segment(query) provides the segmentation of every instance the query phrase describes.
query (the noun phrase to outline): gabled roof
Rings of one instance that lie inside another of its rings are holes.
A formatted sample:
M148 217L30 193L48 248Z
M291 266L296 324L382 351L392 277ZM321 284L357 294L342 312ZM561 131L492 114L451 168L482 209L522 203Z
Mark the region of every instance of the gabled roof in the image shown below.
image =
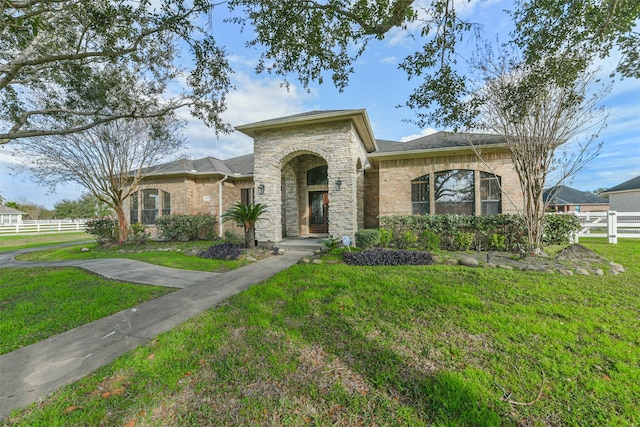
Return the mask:
M27 213L18 210L11 207L0 205L0 214L12 214L14 215L25 214Z
M260 131L272 129L330 122L338 120L352 120L355 128L367 152L370 153L377 150L376 141L365 109L349 109L347 110L318 110L252 123L234 127L235 129L253 138Z
M559 186L544 190L542 199L550 205L582 205L587 204L591 205L598 204L609 204L609 201L593 193L580 191L566 186Z
M210 156L194 160L186 159L182 159L150 167L145 170L145 174L154 176L181 175L218 175L241 176L249 176L253 175L253 154L249 154L230 159L224 161Z
M482 147L489 146L506 146L506 142L505 138L499 135L487 134L479 134L448 132L438 132L433 134L418 138L405 142L400 142L385 140L377 140L378 150L373 156L383 156L394 153L411 153L427 151L449 150L457 148L472 148L472 146Z
M616 192L635 190L640 190L640 176L631 179L611 188L607 189L604 193L605 194Z

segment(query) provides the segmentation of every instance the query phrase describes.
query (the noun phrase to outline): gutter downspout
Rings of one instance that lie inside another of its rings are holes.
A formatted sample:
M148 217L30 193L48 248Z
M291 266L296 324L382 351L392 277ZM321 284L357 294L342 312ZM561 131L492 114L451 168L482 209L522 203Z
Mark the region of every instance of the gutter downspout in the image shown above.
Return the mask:
M219 237L222 238L223 232L222 228L223 226L223 221L222 217L223 213L223 209L222 205L223 201L223 183L228 179L228 175L225 174L223 180L222 178L219 182Z

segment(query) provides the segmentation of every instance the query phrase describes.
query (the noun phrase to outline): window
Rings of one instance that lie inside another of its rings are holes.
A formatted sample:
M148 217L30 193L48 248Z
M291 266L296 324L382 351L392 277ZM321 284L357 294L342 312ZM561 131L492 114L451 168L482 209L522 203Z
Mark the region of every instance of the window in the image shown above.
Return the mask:
M241 189L241 204L245 206L246 206L250 205L254 203L254 193L253 188L247 188L245 189Z
M475 195L474 170L451 170L434 173L435 214L452 214L475 215Z
M147 189L142 191L142 223L146 225L150 225L155 224L155 219L158 214L159 205L160 203L158 191L157 189Z
M500 177L494 175L489 173L480 172L480 184L481 206L481 215L493 215L501 213L501 192Z
M171 198L170 193L163 191L162 192L162 216L166 216L170 215L171 209Z
M326 166L321 166L311 169L307 173L307 185L328 185L328 166L324 165Z
M429 183L429 175L424 175L413 180L411 184L412 202L412 214L429 214L430 212L429 200L430 196Z
M136 191L130 195L130 222L131 224L135 224L139 222L138 211L139 206L138 199L138 192Z

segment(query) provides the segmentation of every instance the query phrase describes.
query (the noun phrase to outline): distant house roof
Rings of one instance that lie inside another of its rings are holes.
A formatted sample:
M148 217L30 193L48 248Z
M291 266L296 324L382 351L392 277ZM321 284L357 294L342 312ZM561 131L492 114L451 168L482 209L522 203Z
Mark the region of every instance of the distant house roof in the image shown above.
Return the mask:
M605 194L616 192L635 190L640 190L640 176L631 179L611 188L607 189L604 193Z
M0 205L0 214L11 214L18 215L22 214L26 215L26 213L18 210L11 207Z
M544 190L543 195L543 200L552 206L563 205L582 205L609 204L609 201L593 193L580 191L566 186L559 186Z

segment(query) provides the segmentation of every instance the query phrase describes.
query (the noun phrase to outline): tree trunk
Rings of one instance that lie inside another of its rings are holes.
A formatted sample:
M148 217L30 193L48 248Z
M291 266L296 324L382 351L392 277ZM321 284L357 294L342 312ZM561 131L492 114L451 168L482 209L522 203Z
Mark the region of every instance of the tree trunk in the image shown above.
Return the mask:
M118 223L118 242L121 244L127 239L128 235L128 228L125 213L122 204L117 204L116 208Z
M255 229L254 225L249 227L245 228L245 242L247 249L251 249L255 248Z

